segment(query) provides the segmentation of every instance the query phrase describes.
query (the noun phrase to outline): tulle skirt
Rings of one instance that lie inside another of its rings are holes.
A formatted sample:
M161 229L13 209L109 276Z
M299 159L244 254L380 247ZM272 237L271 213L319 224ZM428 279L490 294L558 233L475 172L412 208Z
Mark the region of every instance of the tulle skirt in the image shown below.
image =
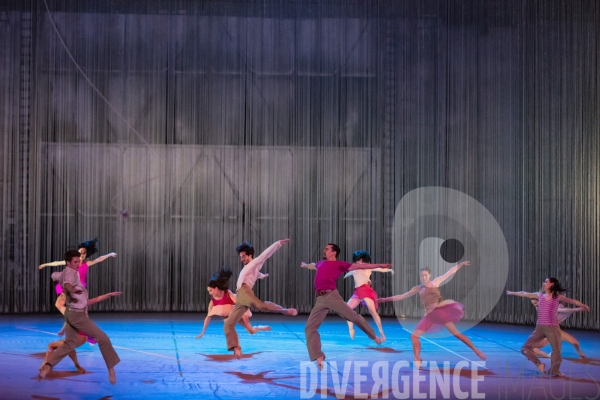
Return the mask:
M378 308L378 297L377 293L373 290L369 284L365 284L355 288L352 298L363 299L367 298L372 299L374 303L376 308ZM360 305L366 306L366 304L363 300Z
M440 331L443 325L449 322L455 323L461 320L464 316L464 305L457 302L454 302L436 307L430 312L423 317L417 325L415 329L428 333L434 333Z

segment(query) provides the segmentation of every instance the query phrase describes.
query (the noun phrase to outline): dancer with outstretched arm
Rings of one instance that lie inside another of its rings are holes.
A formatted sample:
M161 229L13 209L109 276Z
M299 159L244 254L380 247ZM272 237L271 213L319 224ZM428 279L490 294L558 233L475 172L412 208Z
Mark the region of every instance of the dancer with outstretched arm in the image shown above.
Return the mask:
M470 265L470 261L465 261L453 267L441 276L431 280L431 273L430 269L426 267L421 269L419 274L420 276L421 285L413 287L411 290L403 294L381 299L378 302L399 301L418 294L422 304L425 309L425 315L420 321L411 335L411 339L414 356L414 362L417 368L421 368L421 361L420 352L421 348L420 337L425 333L432 333L440 331L443 325L451 334L464 343L474 351L480 359L486 360L485 354L478 349L471 341L468 337L458 331L454 324L463 318L464 314L464 307L462 304L450 299L444 300L440 294L439 287L442 283L451 277L462 267Z

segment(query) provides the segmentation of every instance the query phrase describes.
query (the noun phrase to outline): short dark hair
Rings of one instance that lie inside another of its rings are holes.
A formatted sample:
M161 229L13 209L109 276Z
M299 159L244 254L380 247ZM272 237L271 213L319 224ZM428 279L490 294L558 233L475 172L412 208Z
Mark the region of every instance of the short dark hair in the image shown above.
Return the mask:
M369 253L367 251L363 250L358 250L353 253L352 260L355 263L361 260L365 263L371 263L371 257Z
M336 259L337 259L341 251L340 247L336 244L332 243L328 243L327 245L332 247L332 249L336 254Z
M65 252L63 257L65 262L67 263L71 262L73 258L77 258L81 257L81 254L76 250L69 250Z
M419 272L423 272L424 271L430 274L431 276L431 271L429 267L422 267L424 268L420 268Z
M254 253L254 247L249 243L250 242L244 241L239 245L237 246L236 251L238 254L244 251L246 255L251 256L253 257Z

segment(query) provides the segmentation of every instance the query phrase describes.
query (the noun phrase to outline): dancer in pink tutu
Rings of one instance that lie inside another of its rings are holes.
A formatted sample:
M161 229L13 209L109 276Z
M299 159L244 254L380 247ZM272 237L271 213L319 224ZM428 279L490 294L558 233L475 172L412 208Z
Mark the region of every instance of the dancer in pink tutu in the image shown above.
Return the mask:
M543 284L543 292L516 292L506 291L506 295L513 295L538 300L538 310L536 326L534 331L529 337L523 346L521 351L529 360L533 362L542 374L546 373L545 364L540 361L534 350L543 339L547 339L552 347L551 357L551 366L548 374L558 377L565 377L560 371L560 366L562 362L561 349L561 330L559 326L558 315L558 309L561 302L568 303L582 308L586 311L590 311L588 306L576 300L564 296L559 293L565 292L565 290L556 278L551 277L546 279Z
M350 308L354 309L360 304L365 305L368 309L379 330L381 341L382 343L386 341L380 317L377 312L378 304L378 294L372 289L370 277L373 271L380 272L389 272L393 273L393 270L386 268L375 268L373 269L363 269L353 270L347 273L344 278L352 276L354 278L355 288L354 293L347 303ZM352 262L358 264L371 264L371 259L370 254L366 251L362 250L358 250L353 253ZM355 332L354 325L351 321L347 321L349 330L350 337L354 340Z
M210 279L207 290L211 298L208 309L207 317L205 317L203 329L201 333L195 339L199 339L204 336L206 330L211 320L211 316L219 316L225 319L229 316L236 303L236 296L228 288L228 283L232 274L231 270L227 268L223 268ZM249 319L252 315L248 309L239 322L250 334L254 334L260 331L268 331L272 329L268 326L259 326L253 327L250 323ZM268 274L259 273L258 279L264 279Z
M420 321L411 335L411 339L415 360L415 364L419 369L421 365L420 351L421 346L419 337L426 333L432 333L440 331L443 326L453 335L464 343L474 351L480 359L485 360L486 356L464 335L459 332L454 324L464 317L464 307L462 304L449 299L445 300L442 297L439 290L439 286L445 281L455 274L461 267L470 265L470 262L465 261L449 269L444 275L431 280L431 271L428 267L420 269L420 275L421 285L413 287L411 290L403 294L381 299L378 302L398 301L403 300L414 295L419 294L422 303L425 309L425 315Z

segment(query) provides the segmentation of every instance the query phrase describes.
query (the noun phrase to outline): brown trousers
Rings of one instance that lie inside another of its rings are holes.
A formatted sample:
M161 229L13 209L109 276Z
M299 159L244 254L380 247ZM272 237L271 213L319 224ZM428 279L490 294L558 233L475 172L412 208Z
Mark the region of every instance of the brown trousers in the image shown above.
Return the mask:
M342 298L336 289L324 295L317 297L315 305L312 310L305 327L306 342L311 362L324 355L321 349L321 343L318 329L330 310L332 310L345 319L357 325L360 329L366 333L369 338L374 340L376 336L375 332L362 316L356 313Z
M227 343L227 349L230 351L239 346L239 338L235 329L236 324L241 320L246 311L250 309L267 312L272 312L285 314L289 310L271 302L264 302L257 298L251 288L244 284L236 293L236 304L230 314L224 323L224 331Z
M520 351L531 361L537 365L541 362L533 350L539 342L545 338L548 339L552 349L551 358L551 366L549 371L546 372L549 374L556 374L560 373L560 366L562 362L561 349L561 331L559 326L540 325L536 325L534 332L529 337Z
M108 368L112 368L121 361L120 360L112 345L110 340L106 334L98 328L96 324L87 317L87 312L72 311L68 307L65 312L66 328L66 336L64 344L55 350L48 362L53 368L58 363L73 350L77 347L77 339L79 331L85 332L88 336L93 337L98 343L102 355Z

